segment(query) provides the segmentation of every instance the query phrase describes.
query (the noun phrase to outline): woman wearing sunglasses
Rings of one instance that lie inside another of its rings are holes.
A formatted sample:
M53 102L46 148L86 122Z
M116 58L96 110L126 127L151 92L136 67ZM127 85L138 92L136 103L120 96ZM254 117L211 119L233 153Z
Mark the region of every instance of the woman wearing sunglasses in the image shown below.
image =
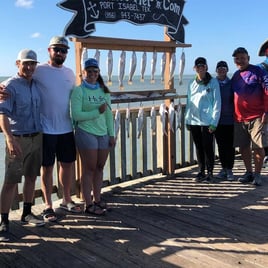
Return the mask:
M202 57L200 57L195 60L194 68L196 72L196 76L189 84L187 92L187 99L185 120L187 128L190 130L196 149L197 159L199 167L199 172L196 177L196 181L200 182L204 181L209 182L213 182L213 177L214 159L215 157L213 143L213 136L219 121L221 108L221 103L220 88L217 79L212 77L208 71L208 67L206 59ZM207 174L205 174L205 169L207 169Z
M76 87L73 91L71 97L71 114L72 118L75 123L75 138L76 144L81 160L81 184L82 192L86 205L85 213L97 215L103 215L106 211L106 206L105 202L101 200L101 191L103 180L103 169L109 154L110 148L115 145L113 116L111 106L110 92L105 84L101 75L98 63L94 58L88 58L84 64L84 78L80 86ZM94 194L92 199L91 191Z

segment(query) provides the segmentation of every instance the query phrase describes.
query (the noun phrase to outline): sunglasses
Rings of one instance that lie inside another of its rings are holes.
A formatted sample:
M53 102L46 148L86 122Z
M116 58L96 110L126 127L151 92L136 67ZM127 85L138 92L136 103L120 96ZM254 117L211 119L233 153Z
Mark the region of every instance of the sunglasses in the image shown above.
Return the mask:
M86 72L91 73L98 73L99 71L99 69L86 69Z
M227 67L223 66L220 66L216 69L219 70L227 70Z
M67 48L57 47L52 47L53 51L56 53L61 52L59 53L66 54L68 53L68 49Z
M197 64L196 66L197 68L201 67L205 67L207 65L203 64Z

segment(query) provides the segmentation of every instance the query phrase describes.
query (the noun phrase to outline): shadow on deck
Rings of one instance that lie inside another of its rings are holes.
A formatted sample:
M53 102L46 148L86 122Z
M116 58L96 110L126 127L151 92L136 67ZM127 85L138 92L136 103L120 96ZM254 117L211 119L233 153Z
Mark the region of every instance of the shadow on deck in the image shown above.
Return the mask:
M156 176L139 179L134 182L125 183L104 189L104 198L109 202L111 211L101 217L67 214L59 209L55 210L63 217L58 223L52 224L47 223L45 227L30 227L19 223L21 211L12 211L10 216L12 220L10 225L11 241L0 243L0 267L128 267L199 267L251 267L268 267L268 170L263 169L263 186L257 187L236 182L220 181L216 183L196 183L193 179L197 171L196 167L178 170L176 176L169 178L161 176ZM241 161L237 159L234 174L238 176L243 173L243 166ZM37 205L32 208L37 215L43 209L43 205ZM215 173L219 172L219 167L217 163ZM56 201L55 208L59 205L60 201Z

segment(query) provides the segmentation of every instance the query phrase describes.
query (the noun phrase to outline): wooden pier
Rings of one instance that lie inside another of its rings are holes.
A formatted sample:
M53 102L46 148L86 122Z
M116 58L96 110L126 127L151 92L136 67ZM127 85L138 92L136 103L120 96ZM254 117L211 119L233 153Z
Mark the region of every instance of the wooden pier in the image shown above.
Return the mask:
M131 268L138 267L151 268L170 267L193 268L209 267L217 268L240 267L246 268L268 267L268 170L263 168L263 186L259 187L243 184L238 182L220 181L213 183L197 183L193 180L197 170L196 166L176 170L175 176L166 177L161 174L122 183L104 188L104 197L109 203L111 210L105 216L99 217L69 214L58 208L60 200L55 202L56 211L62 218L56 223L47 223L45 227L31 227L20 223L21 210L12 211L10 229L11 241L0 243L0 267L18 267L22 268L39 267L101 267ZM235 163L234 175L239 176L244 172L242 161L238 158ZM38 214L43 210L43 205L35 205L32 210ZM215 174L220 168L217 162Z

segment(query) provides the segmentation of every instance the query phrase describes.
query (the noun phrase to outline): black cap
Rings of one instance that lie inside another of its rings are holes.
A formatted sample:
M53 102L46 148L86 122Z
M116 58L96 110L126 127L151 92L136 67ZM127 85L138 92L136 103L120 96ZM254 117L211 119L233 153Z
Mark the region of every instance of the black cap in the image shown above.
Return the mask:
M216 70L220 67L226 67L228 72L228 70L229 70L227 62L223 61L219 61L216 66Z
M249 55L248 54L248 51L243 47L237 47L239 48L235 49L232 55L234 57L238 54L240 53L245 54Z
M268 45L268 40L267 40L261 45L258 55L261 56L266 56L265 53L266 49L267 51Z
M195 66L200 65L198 64L207 65L207 62L205 58L203 57L198 57L195 61Z

